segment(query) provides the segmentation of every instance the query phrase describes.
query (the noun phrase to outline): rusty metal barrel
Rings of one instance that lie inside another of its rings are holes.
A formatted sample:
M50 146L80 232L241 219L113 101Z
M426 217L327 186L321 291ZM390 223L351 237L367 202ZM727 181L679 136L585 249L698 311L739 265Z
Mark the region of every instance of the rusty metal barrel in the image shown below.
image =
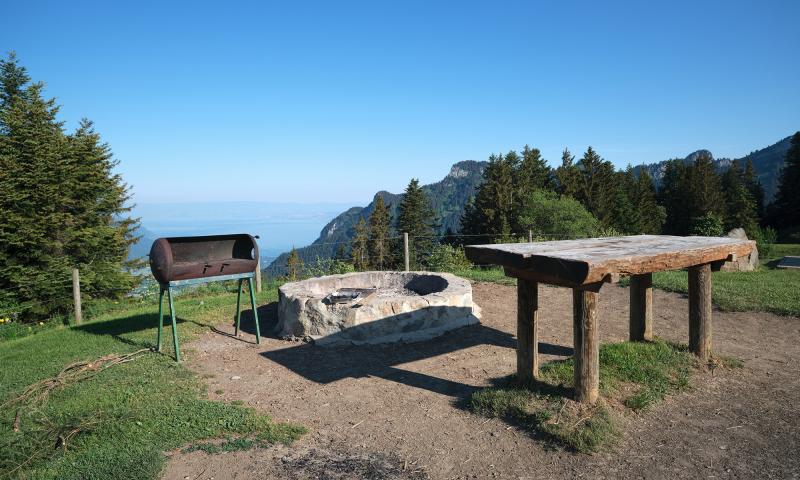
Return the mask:
M223 235L158 238L152 245L149 257L151 271L158 282L163 285L175 281L204 278L254 272L258 266L258 246L255 238L248 234L229 234Z

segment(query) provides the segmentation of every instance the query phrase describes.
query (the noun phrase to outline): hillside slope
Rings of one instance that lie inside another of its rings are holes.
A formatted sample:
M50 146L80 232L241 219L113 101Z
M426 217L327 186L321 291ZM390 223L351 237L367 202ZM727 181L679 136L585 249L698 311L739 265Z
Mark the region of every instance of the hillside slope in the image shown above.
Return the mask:
M445 178L440 181L422 187L430 200L440 225L439 232L444 234L447 230L458 231L460 227L460 218L463 212L464 206L473 195L477 186L482 182L482 174L487 162L470 160L455 163ZM297 249L300 258L307 263L313 262L318 258L332 257L340 246L344 246L349 251L349 243L354 235L354 229L360 218L367 219L374 209L375 199L380 196L389 207L393 218L395 218L398 205L402 199L402 194L395 194L380 190L367 207L353 207L342 213L329 222L322 230L319 236L311 245ZM282 253L266 268L267 274L276 275L284 272L288 253Z
M742 167L748 160L752 160L755 171L759 180L765 191L765 200L768 204L773 198L777 190L779 175L784 163L784 157L789 148L791 135L768 147L758 150L738 159ZM638 174L642 169L647 170L658 186L661 182L668 160L656 163L645 164L634 167L634 171ZM720 172L729 168L733 160L726 158L714 159L715 166ZM697 150L683 159L684 163L692 163L699 155L704 153L713 156L709 150Z

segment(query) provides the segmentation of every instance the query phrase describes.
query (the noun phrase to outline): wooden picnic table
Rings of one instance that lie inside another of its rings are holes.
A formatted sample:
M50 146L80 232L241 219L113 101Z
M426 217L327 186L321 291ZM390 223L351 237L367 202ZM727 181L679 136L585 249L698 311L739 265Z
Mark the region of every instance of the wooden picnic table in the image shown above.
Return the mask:
M622 276L630 276L630 340L635 341L652 341L652 272L688 268L689 326L689 349L702 359L708 360L711 350L711 270L719 268L724 262L751 254L756 244L752 241L721 237L686 237L655 235L631 236L523 243L465 246L466 257L475 264L503 266L506 276L517 278L517 377L520 384L526 384L538 377L538 283L573 288L573 323L575 400L586 403L595 403L599 390L599 332L596 312L598 293L604 283L615 282Z

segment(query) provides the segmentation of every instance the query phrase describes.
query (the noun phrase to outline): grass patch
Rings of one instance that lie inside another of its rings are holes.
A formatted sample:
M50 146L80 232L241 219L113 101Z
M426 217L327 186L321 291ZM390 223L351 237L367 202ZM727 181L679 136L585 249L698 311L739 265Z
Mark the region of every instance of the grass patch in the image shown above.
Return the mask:
M770 253L769 258L765 258L766 260L771 259L779 259L785 256L800 256L800 244L785 244L777 243L771 245L771 249Z
M474 281L488 282L514 286L517 279L505 276L503 269L498 267L482 268L479 267L469 268L470 269L457 270L452 273L458 276Z
M800 271L785 269L774 269L763 266L757 270L750 272L712 272L712 302L721 309L728 311L766 311L781 315L800 316ZM688 274L684 271L670 271L653 273L653 285L658 289L681 293L688 293Z
M174 362L170 356L171 343L167 328L166 355L147 353L134 361L114 366L89 379L54 390L46 402L36 407L21 410L18 433L12 430L17 408L3 408L0 416L0 477L54 479L157 479L165 465L163 452L202 440L223 437L256 441L258 445L277 442L287 443L301 435L304 428L274 422L250 408L208 400L203 385L193 373ZM93 359L111 353L127 353L152 346L155 341L157 321L157 302L132 301L105 304L97 310L97 317L81 326L50 329L25 338L0 343L0 356L3 360L0 372L0 404L17 395L28 385L55 375L66 365L79 360ZM233 319L236 297L232 290L200 296L203 291L176 297L180 338L183 343L210 325ZM258 298L260 305L278 297L276 288L267 288Z
M684 347L658 340L653 342L630 342L602 345L600 351L600 388L601 398L595 406L582 405L567 398L573 383L573 359L546 363L540 370L540 380L525 388L516 386L514 376L502 380L498 386L480 390L470 397L469 405L472 411L491 417L503 418L528 430L533 434L585 453L601 450L614 442L621 430L620 423L626 411L641 411L660 401L667 395L689 389L692 370L698 368L695 358ZM723 367L735 364L734 359L726 358L716 363Z

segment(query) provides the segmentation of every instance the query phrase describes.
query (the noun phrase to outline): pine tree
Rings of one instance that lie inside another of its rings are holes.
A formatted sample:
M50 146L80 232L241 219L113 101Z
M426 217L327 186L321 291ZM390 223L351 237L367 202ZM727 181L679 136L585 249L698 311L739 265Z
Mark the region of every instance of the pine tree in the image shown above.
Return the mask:
M370 262L369 259L369 231L366 222L363 217L361 217L355 228L355 234L351 243L351 255L354 268L358 271L363 271L369 269Z
M658 193L659 202L666 208L666 220L664 226L664 233L676 235L687 235L691 229L690 183L689 179L690 169L681 159L674 159L667 163L663 174L661 187Z
M574 163L574 156L566 147L562 153L562 164L556 169L554 174L557 185L557 191L563 195L567 195L577 199L580 189L580 172L578 168Z
M656 192L654 184L649 174L645 169L641 169L639 173L633 188L632 202L635 210L636 228L635 233L642 234L659 234L666 218L666 209L657 203Z
M121 296L133 286L135 278L123 269L138 221L128 217L125 204L129 198L126 185L112 171L116 164L108 146L103 143L88 121L84 120L74 134L65 134L62 122L57 120L58 107L52 99L43 99L43 84L32 82L13 54L0 62L0 292L0 304L20 304L22 314L28 318L41 317L69 310L72 302L69 282L70 270L75 267L80 268L82 292L89 296Z
M752 197L755 202L756 214L759 219L764 218L765 210L764 200L765 194L763 187L761 184L755 171L752 159L748 157L743 175L743 180Z
M738 162L734 161L726 172L721 176L721 183L726 202L726 215L724 222L725 228L729 230L740 227L745 229L746 233L751 237L755 235L758 222L756 202L751 191L744 182L743 173L739 167Z
M541 156L541 152L537 149L525 145L522 152L522 158L519 162L513 177L516 190L514 197L514 207L512 225L512 230L518 232L524 230L519 221L522 210L524 209L526 200L534 191L542 189L552 189L552 172L545 159Z
M713 160L708 154L702 153L696 159L689 171L689 191L690 219L694 220L712 214L719 218L726 218L725 203L725 197L721 185L720 178L716 171Z
M634 233L638 228L635 210L630 197L631 186L633 182L632 172L615 172L611 163L606 161L601 167L602 176L606 179L598 190L599 200L598 211L595 216L600 219L602 227L611 228L621 233Z
M525 197L537 189L552 189L552 172L546 161L541 155L540 149L531 148L526 144L522 152L522 157L517 170L516 179L517 185L522 195Z
M409 261L412 269L422 268L425 264L427 257L431 253L435 228L435 214L425 193L421 188L417 179L412 179L405 190L403 197L398 207L396 231L408 234L410 238L409 245Z
M379 270L383 270L391 265L391 251L390 238L391 218L389 210L384 201L383 197L377 196L374 204L374 208L369 218L369 255L371 268Z
M790 147L785 156L785 163L780 175L778 190L773 204L771 207L771 216L775 225L782 228L789 227L789 228L800 227L800 196L797 191L800 186L800 130L792 136Z
M296 249L293 246L287 258L286 268L287 270L287 276L290 281L295 281L299 279L302 275L304 268L304 262L299 256Z
M590 146L578 163L578 169L580 176L579 188L577 194L577 198L593 215L598 216L602 213L601 208L602 198L604 194L603 190L608 186L609 179L609 169L602 157ZM613 166L610 171L613 173Z
M510 237L515 220L515 190L514 177L517 166L518 156L512 151L504 157L500 155L491 155L483 174L484 181L478 188L474 197L466 206L461 222L461 232L470 243L490 243L496 239Z

